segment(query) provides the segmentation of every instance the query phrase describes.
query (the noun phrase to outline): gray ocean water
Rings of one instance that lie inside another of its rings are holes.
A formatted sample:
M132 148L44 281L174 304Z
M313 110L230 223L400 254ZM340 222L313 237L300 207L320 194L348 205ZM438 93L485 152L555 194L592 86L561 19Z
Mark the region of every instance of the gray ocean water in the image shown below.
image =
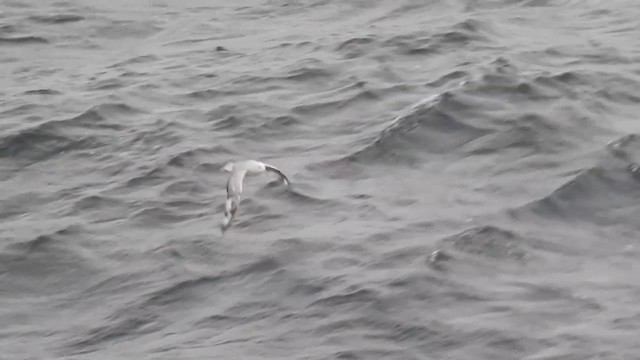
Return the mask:
M640 2L633 0L408 0L84 1L6 0L0 7L0 359L450 359L533 360L640 359ZM243 202L233 226L223 235L220 230L227 174L220 169L227 161L257 158L279 168L292 180L290 188L265 175L246 179Z

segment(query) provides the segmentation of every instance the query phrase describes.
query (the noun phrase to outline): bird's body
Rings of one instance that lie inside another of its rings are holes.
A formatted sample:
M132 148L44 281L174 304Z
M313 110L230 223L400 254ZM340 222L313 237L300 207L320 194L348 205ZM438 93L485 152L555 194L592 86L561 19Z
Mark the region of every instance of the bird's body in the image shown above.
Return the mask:
M242 160L244 161L232 162L227 163L222 169L230 173L226 186L227 198L225 205L224 218L222 224L222 229L225 230L230 224L237 212L242 197L243 183L245 176L254 176L266 173L275 173L282 180L285 185L289 185L289 179L280 170L275 167L256 160Z

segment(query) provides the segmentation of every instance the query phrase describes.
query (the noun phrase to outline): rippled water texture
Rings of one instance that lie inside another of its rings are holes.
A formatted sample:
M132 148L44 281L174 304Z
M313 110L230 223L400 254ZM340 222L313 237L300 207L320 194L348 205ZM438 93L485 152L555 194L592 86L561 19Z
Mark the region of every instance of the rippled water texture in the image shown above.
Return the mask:
M583 0L221 1L9 1L0 4L0 339L1 359L481 359L637 359L640 348L640 243L640 121L640 2ZM289 189L268 176L246 179L243 202L234 224L224 235L220 231L227 173L219 170L227 161L256 158L279 167L292 180Z

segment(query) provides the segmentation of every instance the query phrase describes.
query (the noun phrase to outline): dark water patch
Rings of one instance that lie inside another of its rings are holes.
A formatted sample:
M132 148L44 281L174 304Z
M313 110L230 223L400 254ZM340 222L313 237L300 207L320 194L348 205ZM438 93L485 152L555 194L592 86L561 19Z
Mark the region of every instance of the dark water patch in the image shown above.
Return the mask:
M592 81L586 73L579 71L565 71L553 74L547 73L536 76L533 80L534 83L546 89L552 93L555 92L558 97L564 97L570 99L577 99L579 96L579 91L587 88L592 85Z
M491 38L487 35L494 35L493 32L488 23L475 19L467 19L452 26L451 30L440 33L434 35L434 39L440 48L449 45L458 47L477 42L489 42Z
M20 61L20 59L14 56L0 56L0 64L2 64L15 63Z
M363 180L369 177L365 164L362 164L357 161L355 157L346 156L337 159L327 160L312 163L305 166L305 169L328 179L351 179L355 180L359 179ZM413 163L413 157L410 159L399 159L397 160L403 163ZM389 155L393 156L396 154L391 154Z
M129 38L142 39L148 37L157 33L163 29L160 26L156 25L156 22L151 20L132 21L128 20L109 20L107 25L93 26L91 29L91 35L95 37L113 40L131 39Z
M441 352L453 349L459 349L467 343L465 336L466 331L461 331L434 321L426 321L420 322L413 320L405 321L388 318L381 314L375 314L341 316L329 316L320 320L320 324L314 330L314 335L324 338L336 335L344 339L349 339L348 343L353 350L339 351L339 359L362 359L377 358L400 359L417 359L422 357L410 355L416 350L420 353L428 354L432 356ZM378 346L358 346L360 339L367 339L374 342ZM401 343L402 350L391 350ZM421 317L417 313L416 318Z
M96 137L85 135L70 134L63 124L50 122L35 127L23 130L15 134L0 138L0 158L9 158L22 161L27 161L32 162L45 160L65 152L87 149L94 149L107 145Z
M162 195L167 196L191 196L202 195L208 193L209 189L202 184L198 183L194 181L186 180L179 180L171 183L162 190Z
M16 37L0 37L0 45L22 45L43 44L47 44L51 42L47 39L39 36L18 36Z
M401 55L427 55L437 52L433 42L431 34L421 32L410 35L397 35L382 41L382 46L391 48L395 50L395 52Z
M453 95L444 92L444 94L422 101L394 119L370 144L343 159L360 163L410 164L419 160L421 154L438 154L451 152L466 143L490 132L489 130L469 125L457 119L454 111L449 110L451 107L450 102L455 101Z
M16 25L8 24L0 24L0 35L8 34L12 34L17 32L19 31L17 26Z
M260 226L263 226L262 231L269 231L273 229L275 225L274 224L277 220L281 220L285 218L285 215L275 213L266 206L257 206L253 205L247 206L243 205L243 208L238 211L239 215L235 221L234 227L238 229L248 229L255 228L260 229ZM222 213L222 208L217 212ZM259 209L265 209L263 210L257 210ZM244 216L241 214L244 213Z
M428 31L420 31L410 34L393 36L382 41L381 46L393 49L396 54L408 56L424 56L452 50L457 51L466 46L473 44L489 44L493 32L487 23L474 19L468 19L448 28Z
M241 75L236 77L229 81L222 83L218 88L221 93L228 96L233 95L242 95L263 94L268 92L281 90L293 82L299 82L304 84L304 81L298 81L295 79L299 76L304 77L303 72L314 70L303 70L295 68L282 75L278 75L277 73L270 73L259 75ZM288 77L293 76L292 79ZM300 70L302 73L297 71Z
M29 191L8 196L0 201L0 218L4 221L9 220L13 217L24 215L38 208L39 205L49 200L48 196L42 193L35 191Z
M91 196L86 196L77 201L74 205L74 210L79 211L85 211L98 208L106 208L123 205L123 202L115 198L102 196L98 195L89 195Z
M0 112L0 116L7 117L11 117L23 115L28 115L36 112L40 110L47 110L44 106L38 104L30 103L22 104L7 110Z
M208 162L204 162L202 163L197 165L194 169L197 173L205 175L220 173L221 169L224 164L214 163Z
M206 301L210 299L214 300L219 288L223 286L228 286L229 282L233 283L241 280L246 277L255 275L262 279L269 279L272 272L282 268L282 266L275 258L269 257L264 257L232 270L222 272L218 275L202 275L169 284L161 289L153 292L145 296L143 300L137 307L148 310L186 303L191 303L195 301Z
M488 225L469 229L457 234L452 235L441 239L438 243L446 246L456 251L463 253L496 259L522 261L527 260L530 256L526 243L524 238L511 231L494 226Z
M629 105L636 105L640 100L640 96L636 95L640 90L640 80L620 74L612 72L598 72L600 73L595 73L591 82L599 84L599 88L593 93L596 95L614 104Z
M72 14L56 14L54 15L37 15L29 17L29 19L35 22L46 24L62 24L76 22L84 20L83 16Z
M451 82L458 82L462 79L466 78L469 74L466 72L461 70L457 70L448 73L435 80L425 84L430 87L437 88L448 84Z
M608 101L614 102L619 104L630 105L637 105L640 101L640 97L629 93L625 91L615 90L608 90L600 90L595 93Z
M358 257L354 256L349 256L337 255L328 258L321 262L322 268L332 271L347 271L350 269L356 271L358 271L364 263L363 260Z
M227 274L233 277L242 277L254 274L267 275L265 274L282 268L283 266L280 261L276 258L271 256L263 256L248 264L243 265L232 271Z
M603 306L591 299L582 297L574 294L572 290L563 287L541 284L536 284L518 281L513 281L508 284L514 286L521 290L513 293L513 299L521 299L533 302L563 302L570 307L575 307L572 312L576 312L580 310L586 310L595 313L603 310Z
M324 79L333 77L335 74L329 65L317 59L310 58L312 59L305 59L297 62L284 68L285 75L280 76L277 78L288 80L302 82L307 82L311 81L316 82Z
M125 152L135 147L148 154L156 154L162 149L170 148L180 143L184 138L181 131L186 127L180 121L168 121L157 117L154 122L147 127L150 130L141 130L136 132L134 136L127 140L127 142L119 145L118 150Z
M305 193L297 188L295 184L292 184L285 188L280 188L281 185L278 183L273 183L273 186L278 186L280 190L282 196L292 202L299 204L332 205L336 206L340 204L339 202L329 199L324 199L313 196Z
M212 292L220 283L223 277L219 276L205 276L207 275L178 282L148 295L139 307L147 309L151 307L163 307L175 303L192 300L196 292L203 290L208 290L208 292Z
M142 64L146 64L158 61L160 59L158 56L154 55L140 55L142 56L137 56L124 61L118 62L108 67L110 68L114 68L123 67L131 65Z
M528 150L524 156L538 153L541 148L540 140L536 135L535 131L530 128L524 127L515 127L506 131L502 131L494 134L484 136L477 140L464 145L464 151L474 155L485 155L509 149L518 148Z
M91 264L91 260L82 255L75 247L74 243L84 232L84 228L77 226L70 226L52 233L40 235L28 240L7 245L0 252L0 272L1 292L6 296L19 296L25 293L36 295L51 294L58 294L63 291L76 287L96 274L98 270Z
M116 297L122 293L135 291L139 291L153 284L158 279L153 276L159 274L153 269L146 269L145 271L139 272L125 271L115 274L108 274L104 277L92 282L81 291L77 293L77 297L71 297L68 301L77 301L95 299L102 301L110 296Z
M517 218L525 218L529 215L534 214L550 219L566 221L580 219L590 221L595 221L601 224L613 224L624 222L625 213L631 214L640 208L636 200L640 194L640 183L635 175L634 166L640 162L640 136L632 134L609 144L602 153L597 165L582 171L576 176L542 199L537 200L509 212L513 216Z
M274 130L278 131L288 127L297 125L303 123L297 117L291 116L283 115L285 116L278 116L272 119L261 126L262 127L270 130Z
M171 209L179 209L186 212L196 212L210 209L210 203L206 201L202 200L201 201L202 197L195 197L195 199L178 199L174 200L168 199L163 202L164 206ZM203 194L208 192L208 189L202 188L197 190Z
M394 268L411 266L415 264L422 264L426 257L430 256L430 248L425 245L421 246L405 246L399 249L394 249L383 252L375 261L370 264L371 268L378 269L394 269ZM403 234L389 232L391 233L385 233L377 234L368 238L368 241L379 243L389 243L397 241L398 238L402 238Z
M308 307L331 308L342 308L346 307L353 308L361 308L371 306L378 308L382 307L383 302L381 294L373 289L363 289L365 288L352 291L346 291L345 293L326 296L312 302Z
M156 227L159 226L167 226L185 221L191 219L193 216L182 215L176 210L171 210L164 207L148 207L134 213L129 216L129 220L134 222L142 226Z
M58 95L62 94L61 92L56 90L50 89L37 89L35 90L29 90L24 92L25 95Z
M72 207L68 210L67 214L71 216L79 215L86 219L96 223L106 222L118 220L126 218L131 209L127 203L114 197L99 195L92 195L83 197L75 202Z
M172 156L167 163L168 166L183 168L194 168L206 162L213 157L223 155L225 156L232 155L232 152L223 145L218 145L208 148L201 147L194 149L186 150Z
M263 124L272 119L269 114L281 111L268 103L256 102L243 102L233 105L223 104L211 110L205 114L205 121L209 123L214 130L234 130L257 125L254 124Z
M15 8L22 9L30 8L33 6L30 4L25 4L25 3L21 1L7 0L2 3L3 5L11 8Z
M521 149L527 151L522 155L538 155L544 153L561 153L564 151L573 149L573 144L564 137L559 136L558 128L547 119L535 113L525 113L516 119L505 121L495 132L485 135L462 146L461 151L471 154L478 155L484 155L501 152L510 149Z
M223 103L208 111L206 114L207 119L211 120L215 120L229 116L240 111L239 105L235 104L229 104Z
M7 157L24 160L35 161L45 160L63 152L78 150L94 149L106 145L98 136L91 135L87 130L94 129L120 130L122 126L108 122L109 116L131 114L130 108L122 104L97 106L73 118L65 120L50 121L32 128L22 130L17 133L0 138L0 157Z
M527 80L520 80L516 77L510 75L490 74L484 74L479 82L473 82L469 84L468 90L484 97L496 99L496 98L515 103L530 101L549 101L557 99L557 92L550 92L539 85Z
M214 100L222 97L227 94L226 93L222 91L214 89L208 89L204 90L200 90L191 92L184 95L188 98L190 98L198 100Z
M274 48L287 48L306 49L319 49L319 46L315 46L313 42L309 41L302 41L298 42L285 42L281 43Z
M244 121L240 118L236 116L231 115L217 121L215 123L213 126L213 130L229 130L236 129L242 126L243 122Z
M214 42L219 41L222 39L218 36L212 36L214 37L196 38L188 39L169 42L163 46L173 46L178 45L187 47L190 45L214 41ZM216 51L227 51L224 47L218 46L215 47Z
M173 179L168 169L164 166L146 168L140 169L141 174L135 175L127 180L124 185L118 187L118 192L123 192L136 190L140 188L148 188L162 184Z
M299 131L300 126L302 123L298 117L286 115L282 115L276 117L270 118L261 124L256 126L250 127L243 131L242 132L242 136L246 138L258 139L267 139L290 138Z
M494 101L507 102L511 104L516 104L534 101L546 102L556 100L561 96L566 94L572 96L576 91L571 89L572 85L567 85L562 80L571 82L571 76L561 75L551 75L544 73L532 76L523 74L523 71L508 58L501 56L494 59L482 73L481 77L466 82L462 91L467 94L472 94L477 97Z
M145 313L106 319L104 321L109 324L94 327L84 334L77 336L78 338L66 345L64 349L76 354L93 352L98 350L100 346L116 341L121 341L125 338L133 338L161 330L166 325L157 322L157 317Z
M636 312L631 314L625 314L625 316L615 318L611 320L611 328L615 330L626 330L637 331L639 327L640 321L640 313Z
M360 91L359 91L352 95L338 100L320 101L308 104L298 105L292 108L293 112L302 116L315 116L319 117L333 114L338 110L360 106L364 106L373 102L380 100L381 96L376 90L370 89L365 89Z
M227 309L221 314L210 315L196 321L193 325L198 328L208 328L220 330L224 330L231 329L246 325L262 320L267 319L272 315L280 312L281 308L275 304L266 302L255 302L251 303L244 303Z
M198 328L212 328L217 330L234 328L240 324L244 324L250 322L256 321L264 318L264 315L260 313L256 314L240 314L236 316L216 314L207 316L200 319L193 323L194 326ZM271 309L265 310L269 312L272 310Z
M105 103L94 106L81 114L65 121L75 126L82 126L90 128L116 130L122 130L125 125L114 123L113 120L119 119L124 119L144 113L142 110L135 108L124 103Z
M348 59L360 57L365 55L372 50L376 48L375 43L375 39L371 37L355 37L347 40L343 42L336 46L335 51L342 55L343 57Z
M92 82L87 85L87 89L92 91L109 90L119 89L125 87L126 83L122 80L115 78L107 79L95 81Z
M143 77L148 75L149 74L145 72L129 71L123 71L120 75L120 77L129 78L136 78Z

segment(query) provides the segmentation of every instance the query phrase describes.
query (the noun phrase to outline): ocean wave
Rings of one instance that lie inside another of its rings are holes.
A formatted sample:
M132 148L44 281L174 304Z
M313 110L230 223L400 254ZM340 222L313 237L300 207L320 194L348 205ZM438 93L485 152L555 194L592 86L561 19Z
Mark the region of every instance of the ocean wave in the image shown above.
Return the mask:
M23 129L13 134L4 135L0 140L0 157L6 157L18 160L31 161L43 161L64 152L100 148L108 144L104 131L119 131L125 127L113 120L119 117L138 114L137 110L124 104L102 104L92 108L77 116L69 119L48 121L34 127ZM96 133L90 130L100 130Z
M442 154L456 154L460 156L475 156L504 151L508 149L519 149L524 156L559 153L576 150L584 140L583 134L593 130L608 131L589 114L577 111L583 101L578 95L580 90L600 81L615 81L613 77L591 76L575 72L521 74L513 63L502 57L497 57L483 75L472 78L465 72L455 71L444 75L428 85L437 88L455 79L466 78L463 82L417 103L405 110L398 116L365 146L342 158L329 162L327 166L334 166L338 163L402 165L419 163L431 156ZM550 106L556 116L568 117L571 121L557 122L547 113L542 112L532 104ZM334 109L340 102L335 101L325 104L317 104L305 112L326 107ZM524 108L516 118L504 118L519 103ZM626 81L625 86L630 89L639 85L634 81ZM572 136L563 136L559 130L570 129ZM606 94L593 94L605 100ZM562 103L553 103L559 99L569 100ZM616 101L624 101L624 97L616 97Z
M13 296L22 296L28 294L32 296L55 296L62 291L70 291L77 290L79 285L98 273L98 269L91 264L91 259L86 257L75 241L86 234L85 229L78 225L71 225L53 232L42 234L26 240L19 240L11 242L0 250L0 272L2 276L3 287L12 289Z
M34 90L29 90L24 92L25 95L58 95L62 94L62 92L52 89L38 89Z
M269 280L268 274L283 267L276 259L269 257L263 257L243 266L215 275L195 275L180 279L168 281L162 284L154 284L154 290L141 294L135 301L113 309L108 316L98 323L82 331L77 332L74 340L68 343L66 347L73 352L89 352L107 344L125 339L134 339L148 333L157 331L171 325L165 310L175 311L188 308L195 304L205 302L222 287L227 286L235 280L240 280L245 277L254 275ZM196 323L203 327L219 316L239 316L248 321L252 317L242 310L248 310L251 306L251 301L240 301L236 309L231 308L224 313L217 316L202 316L197 318ZM122 286L120 280L130 280L119 277L102 283L98 286L93 287L90 292L95 295L100 293L104 287L110 288L114 285ZM260 301L259 307L267 306L266 302Z
M269 1L251 5L220 2L207 6L170 0L143 2L28 2L0 1L0 60L7 76L1 91L0 162L0 241L0 347L7 358L281 358L294 354L311 359L425 358L494 359L561 357L636 356L636 267L640 186L640 137L635 119L640 98L636 2L499 0L483 1ZM219 232L227 174L220 169L226 162L243 158L272 159L292 180L288 187L268 175L248 179L238 217L228 232Z
M74 202L66 212L70 216L77 216L81 214L91 222L98 223L120 220L125 218L130 209L130 205L124 201L115 197L100 195L87 195L89 196L84 196Z
M0 45L20 45L41 44L47 44L51 42L47 38L39 36L16 36L14 37L0 37Z
M480 256L495 259L519 261L525 261L531 256L530 252L527 248L525 239L514 232L495 226L487 226L475 227L444 238L438 241L439 244L461 253Z
M49 123L45 124L31 129L23 130L16 134L5 136L0 139L0 157L6 157L19 160L36 161L42 161L67 151L98 148L106 144L95 137L85 135L84 137L70 136L67 131L62 131L56 125Z
M555 219L563 221L577 220L592 221L602 224L616 224L625 221L626 217L620 215L637 211L638 203L633 199L640 195L640 187L638 165L640 161L640 136L633 133L610 143L600 154L600 158L596 165L581 171L572 179L562 185L547 196L518 208L510 210L509 213L516 218L526 218L531 215L537 215L551 220Z
M397 117L370 144L343 159L359 163L382 162L389 164L400 164L417 161L421 153L445 153L453 151L461 145L490 132L489 130L470 125L457 119L454 114L456 110L456 103L455 96L449 93L444 93L435 97L427 99L415 105L403 114Z
M53 15L35 15L28 18L35 22L46 24L61 24L77 22L84 20L85 18L82 16L74 14L57 14Z

